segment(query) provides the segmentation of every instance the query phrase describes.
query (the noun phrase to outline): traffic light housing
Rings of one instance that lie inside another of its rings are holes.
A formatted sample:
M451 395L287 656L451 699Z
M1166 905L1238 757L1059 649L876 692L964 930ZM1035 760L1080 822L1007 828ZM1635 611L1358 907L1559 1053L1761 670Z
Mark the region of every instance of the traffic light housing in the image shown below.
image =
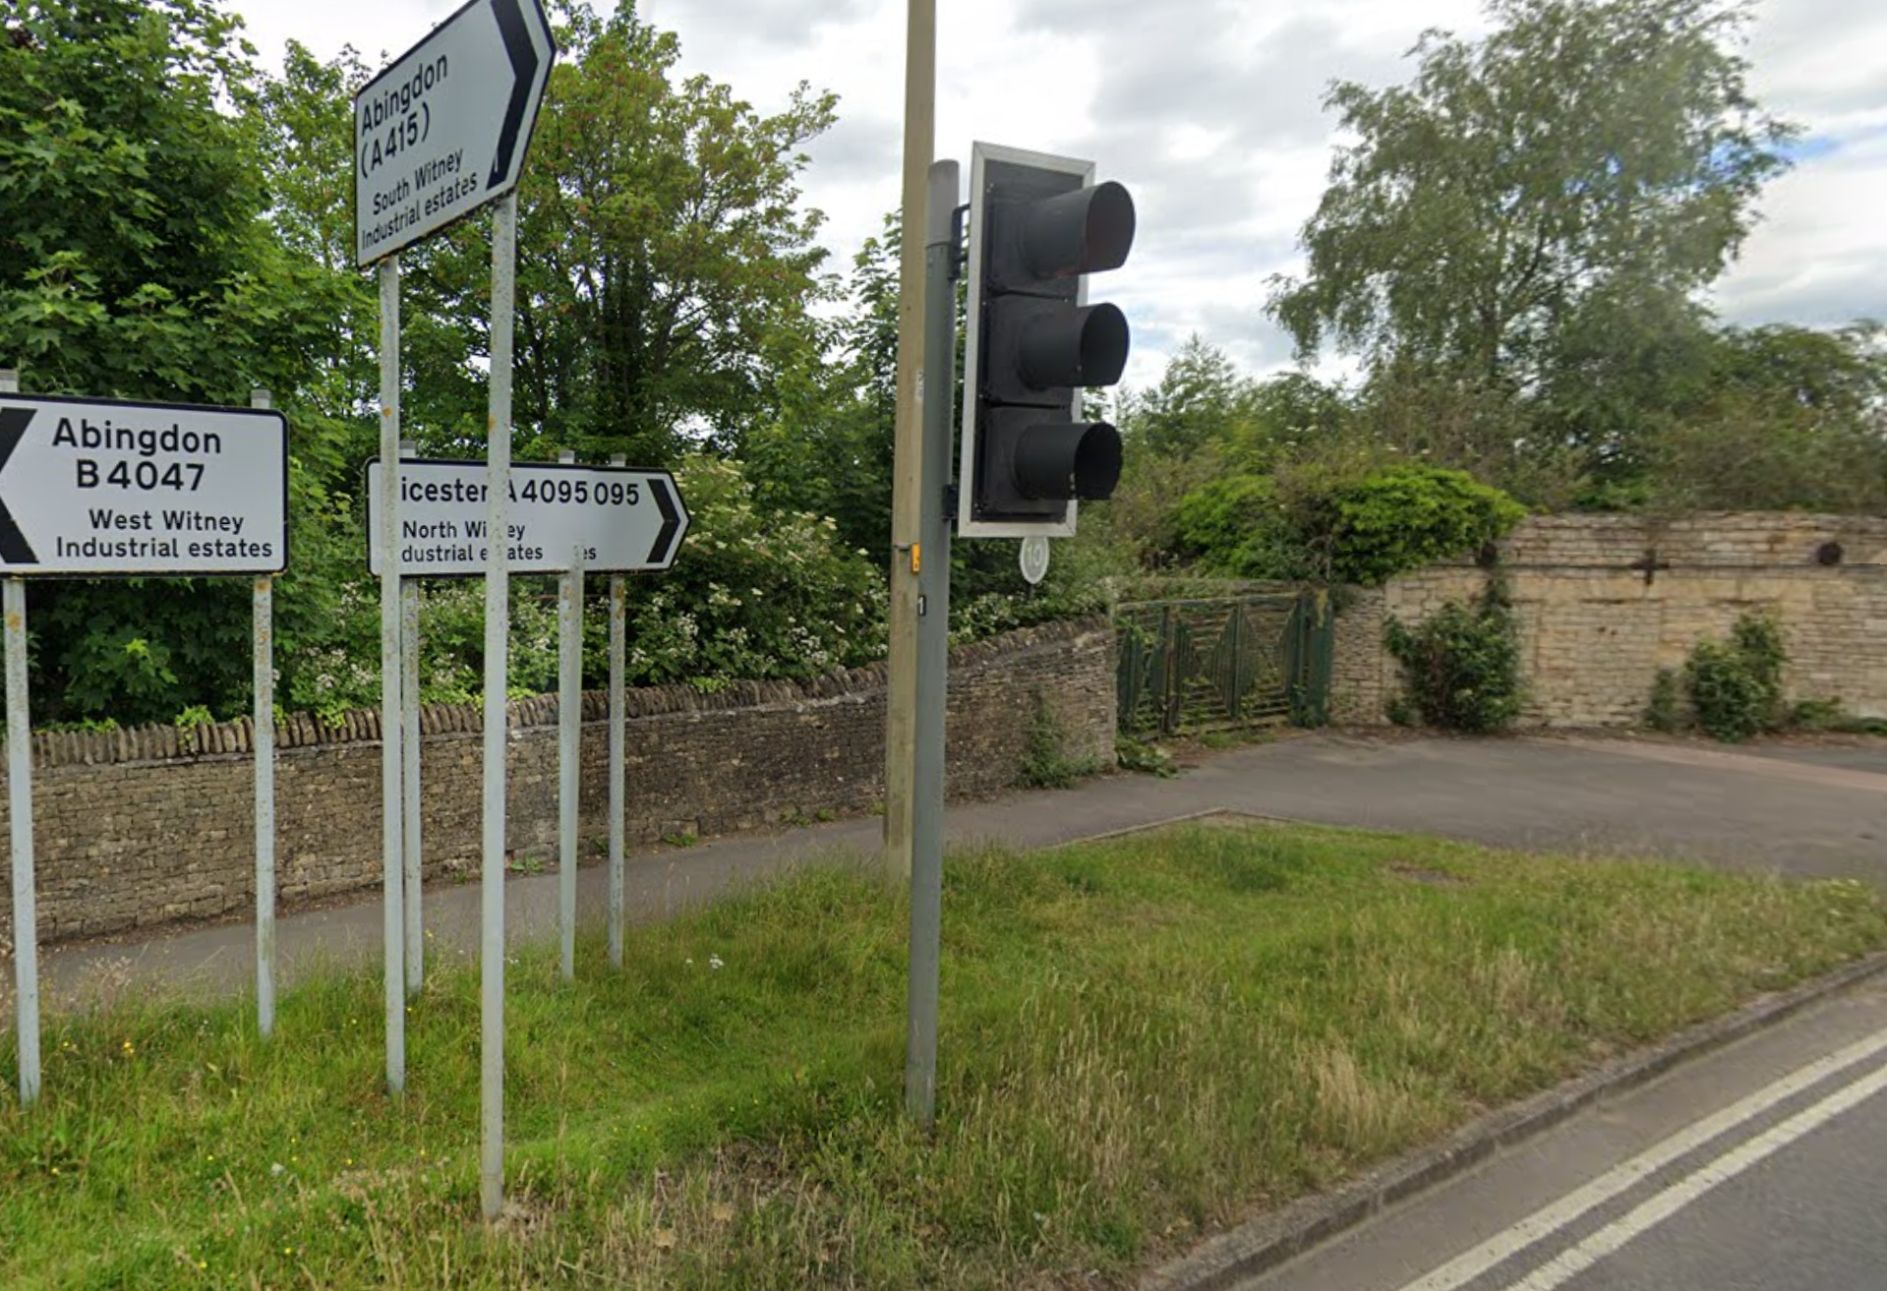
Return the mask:
M1111 497L1121 466L1121 441L1113 425L1081 420L1081 392L1120 381L1131 341L1127 321L1116 305L1086 303L1085 275L1122 266L1132 246L1135 224L1132 197L1118 182L1093 183L1094 163L978 143L973 152L969 214L967 345L957 533L966 537L1068 536L1074 534L1077 502Z

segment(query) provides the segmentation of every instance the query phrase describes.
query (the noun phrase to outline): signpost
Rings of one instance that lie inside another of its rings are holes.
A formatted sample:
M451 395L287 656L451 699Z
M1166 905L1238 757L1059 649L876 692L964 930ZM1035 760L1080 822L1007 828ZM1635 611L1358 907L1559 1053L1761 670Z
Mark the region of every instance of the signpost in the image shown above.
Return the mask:
M567 565L559 580L559 697L558 708L559 786L559 897L560 969L564 982L575 980L575 935L580 783L579 774L581 735L582 610L586 545L580 540L571 545ZM574 452L565 452L560 459L566 465L575 464Z
M254 796L257 1010L258 1032L265 1041L273 1035L275 1008L276 912L277 893L276 856L274 670L273 631L273 578L266 573L255 578L252 587L252 751L254 774ZM270 391L257 388L251 392L251 408L268 411L272 402ZM286 484L286 454L281 473Z
M250 575L256 577L254 609L258 717L272 681L270 577L287 567L287 419L263 407L249 409L18 395L15 374L0 372L0 571L4 576L8 782L21 1099L30 1105L40 1092L37 944L25 578L56 577ZM257 727L258 1005L262 1034L272 1030L273 970L272 910L261 905L273 899L273 775L261 760L272 755L272 731Z
M356 259L359 266L380 265L382 461L399 461L399 309L397 253L494 200L486 517L489 532L504 533L510 463L512 354L518 183L556 49L541 0L470 0L359 91L354 100L356 154L354 160ZM484 787L482 800L481 1055L481 1204L487 1219L496 1218L502 1203L502 1100L504 781L508 606L507 545L499 541L482 546L486 591ZM376 569L382 580L383 854L387 1079L395 1093L404 1085L404 859L401 673L402 545L397 471L381 483L376 531L384 554Z
M360 90L354 99L356 260L363 269L421 240L516 188L555 52L546 12L536 0L471 0Z
M420 672L420 589L415 578L402 578L400 623L402 663L401 690L402 712L402 794L404 878L405 963L408 998L416 997L424 988L423 863L421 791L421 754L423 738L419 714ZM412 442L402 440L400 447L402 460L416 455Z
M572 463L527 463L512 467L507 500L507 568L514 573L564 573L572 569L572 551L582 550L582 565L590 572L626 573L664 570L674 563L690 519L671 472L633 468L583 466ZM478 462L410 458L402 464L398 558L403 573L410 577L475 577L484 575L489 552L486 472ZM382 527L377 518L384 504L381 462L368 465L370 569L378 575L386 562Z

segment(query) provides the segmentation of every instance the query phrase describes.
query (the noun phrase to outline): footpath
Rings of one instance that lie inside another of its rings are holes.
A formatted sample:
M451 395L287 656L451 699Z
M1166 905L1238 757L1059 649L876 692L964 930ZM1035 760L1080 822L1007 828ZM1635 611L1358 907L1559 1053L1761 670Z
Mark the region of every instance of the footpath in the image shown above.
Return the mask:
M947 832L953 847L989 842L1020 848L1043 847L1217 811L1447 836L1518 849L1656 856L1819 877L1852 877L1887 885L1879 838L1887 835L1887 745L1833 767L1779 757L1607 739L1463 739L1325 732L1201 755L1176 778L1108 774L1070 790L1017 792L993 800L951 804ZM625 863L625 893L632 923L659 920L748 884L812 863L869 863L880 851L882 821L869 817L643 852ZM43 986L54 1008L116 983L213 993L241 991L253 982L253 928L245 922L159 931L152 936L48 948L42 955ZM377 887L344 903L286 914L278 920L279 982L286 987L313 969L378 963L382 917ZM434 882L424 894L429 957L472 956L478 942L478 884ZM506 887L507 940L514 945L552 938L557 928L557 877L553 871L511 878ZM578 874L580 924L600 924L606 898L606 868L591 863Z

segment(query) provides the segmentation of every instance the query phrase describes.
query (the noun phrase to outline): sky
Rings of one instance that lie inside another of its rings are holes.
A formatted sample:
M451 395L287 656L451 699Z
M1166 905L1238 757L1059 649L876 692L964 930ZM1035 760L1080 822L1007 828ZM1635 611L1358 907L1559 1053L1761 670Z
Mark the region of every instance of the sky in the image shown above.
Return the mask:
M1408 49L1425 28L1472 34L1484 26L1477 0L941 0L939 11L936 155L968 163L972 140L1090 158L1133 191L1140 223L1128 265L1091 283L1091 297L1120 303L1134 326L1129 384L1153 385L1172 351L1195 331L1256 374L1290 364L1290 343L1262 311L1271 276L1302 269L1295 236L1322 194L1336 129L1320 100L1332 79L1384 86L1409 76ZM1836 325L1861 317L1887 317L1887 5L1877 0L1759 0L1749 42L1753 90L1766 108L1804 127L1793 170L1764 190L1761 224L1715 292L1715 305L1727 322ZM683 70L723 80L761 111L779 110L801 80L839 95L839 125L811 145L803 192L828 217L822 239L841 269L899 200L905 0L643 0L644 17L681 37ZM350 43L377 69L459 6L457 0L234 0L266 62L274 64L286 39L298 39L324 58Z

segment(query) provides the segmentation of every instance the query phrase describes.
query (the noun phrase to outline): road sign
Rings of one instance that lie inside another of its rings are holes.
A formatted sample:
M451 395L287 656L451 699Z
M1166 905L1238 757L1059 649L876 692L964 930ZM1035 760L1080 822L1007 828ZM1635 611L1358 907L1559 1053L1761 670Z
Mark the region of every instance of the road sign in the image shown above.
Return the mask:
M356 153L355 166L356 263L364 267L426 237L516 187L556 48L540 0L471 0L361 90L354 100Z
M0 572L15 576L274 574L287 567L287 420L277 411L0 394Z
M1046 575L1050 564L1051 554L1049 540L1042 535L1032 535L1023 539L1020 546L1019 559L1020 572L1025 581L1032 586L1040 584Z
M508 495L508 565L511 573L556 573L570 569L576 549L582 548L582 567L591 572L610 573L666 569L673 563L690 519L672 475L666 471L544 463L523 463L512 466ZM480 577L487 571L486 466L479 462L408 459L403 462L399 508L402 574L412 577ZM381 463L376 459L368 465L370 567L377 575L383 557L378 523Z

